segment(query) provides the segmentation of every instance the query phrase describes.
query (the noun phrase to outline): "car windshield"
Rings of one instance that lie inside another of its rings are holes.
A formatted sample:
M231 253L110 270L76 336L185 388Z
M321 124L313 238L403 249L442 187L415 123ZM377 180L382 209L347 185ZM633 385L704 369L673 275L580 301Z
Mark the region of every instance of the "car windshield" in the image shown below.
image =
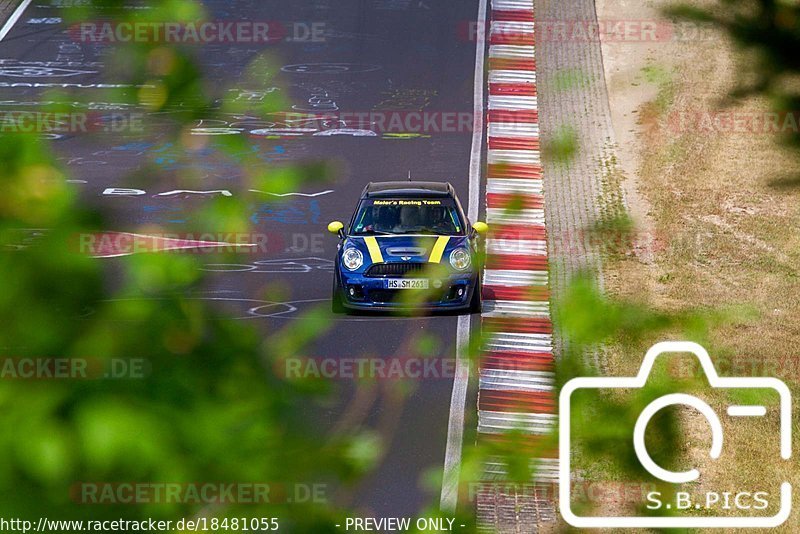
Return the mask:
M363 200L355 217L351 233L355 235L409 234L423 234L444 235L463 234L464 225L454 200L449 198L443 199L369 199Z

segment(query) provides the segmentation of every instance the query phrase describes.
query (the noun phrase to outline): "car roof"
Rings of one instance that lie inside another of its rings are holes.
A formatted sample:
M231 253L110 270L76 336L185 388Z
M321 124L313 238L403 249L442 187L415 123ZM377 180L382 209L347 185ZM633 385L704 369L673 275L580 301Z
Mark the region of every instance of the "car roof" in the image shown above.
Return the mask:
M454 197L455 195L452 185L446 182L406 181L391 181L389 182L370 182L365 188L362 194L362 198L412 197Z

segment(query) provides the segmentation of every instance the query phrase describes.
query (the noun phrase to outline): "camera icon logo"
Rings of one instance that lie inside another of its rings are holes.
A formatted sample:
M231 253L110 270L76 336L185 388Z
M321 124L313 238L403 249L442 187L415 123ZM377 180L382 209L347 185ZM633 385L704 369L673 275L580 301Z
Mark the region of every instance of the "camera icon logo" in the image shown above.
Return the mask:
M666 353L691 353L698 359L711 389L732 390L768 390L771 395L777 394L780 432L779 443L781 459L788 460L791 456L791 394L785 383L775 378L765 377L719 377L706 350L698 344L691 342L660 342L648 350L636 377L584 377L572 379L563 386L559 399L560 420L559 425L559 509L566 523L579 528L773 528L785 522L791 511L792 486L788 481L781 482L779 494L779 509L772 516L746 514L742 516L718 515L710 508L703 514L681 516L667 515L648 515L615 517L578 515L572 510L571 433L571 404L575 393L607 389L640 389L645 386L657 356ZM712 461L720 459L724 446L723 426L720 417L708 403L693 395L674 392L655 399L644 408L635 423L631 438L636 457L645 471L663 483L688 484L702 479L700 470L670 471L657 464L648 452L645 442L645 432L650 421L659 411L670 406L688 406L703 415L711 431L711 444L708 454ZM767 416L767 407L759 405L732 405L727 407L727 418L757 418ZM684 510L700 509L700 504L688 504L674 508ZM720 494L714 493L714 498L707 496L705 502L715 503ZM748 511L754 508L767 509L763 507L747 507ZM684 502L692 503L688 496Z

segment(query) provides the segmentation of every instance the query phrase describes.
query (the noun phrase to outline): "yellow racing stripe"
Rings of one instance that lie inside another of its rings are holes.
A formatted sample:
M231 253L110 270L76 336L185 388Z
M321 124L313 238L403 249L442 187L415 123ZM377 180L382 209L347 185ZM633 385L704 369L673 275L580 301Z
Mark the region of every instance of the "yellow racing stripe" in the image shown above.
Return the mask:
M450 236L440 236L437 240L431 252L429 259L429 263L440 263L445 249L450 239Z
M365 237L365 242L369 251L370 257L372 263L382 263L384 262L380 248L375 237Z

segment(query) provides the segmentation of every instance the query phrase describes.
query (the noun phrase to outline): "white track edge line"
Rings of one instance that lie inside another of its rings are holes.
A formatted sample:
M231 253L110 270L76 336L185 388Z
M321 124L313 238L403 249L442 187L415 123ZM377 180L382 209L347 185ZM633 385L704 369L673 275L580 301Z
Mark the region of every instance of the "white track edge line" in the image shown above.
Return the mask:
M456 371L452 390L440 503L440 510L453 514L457 508L467 393L469 381L469 341L471 329L471 315L459 315L458 320L456 338ZM470 157L468 218L474 221L479 212L479 201L482 158L484 102L484 66L486 47L484 31L478 31L476 41L476 58L475 62L473 114L475 118ZM477 23L480 29L486 28L488 0L479 0Z
M10 31L25 11L32 0L23 0L23 1L12 14L7 21L0 31L0 41L2 41Z

